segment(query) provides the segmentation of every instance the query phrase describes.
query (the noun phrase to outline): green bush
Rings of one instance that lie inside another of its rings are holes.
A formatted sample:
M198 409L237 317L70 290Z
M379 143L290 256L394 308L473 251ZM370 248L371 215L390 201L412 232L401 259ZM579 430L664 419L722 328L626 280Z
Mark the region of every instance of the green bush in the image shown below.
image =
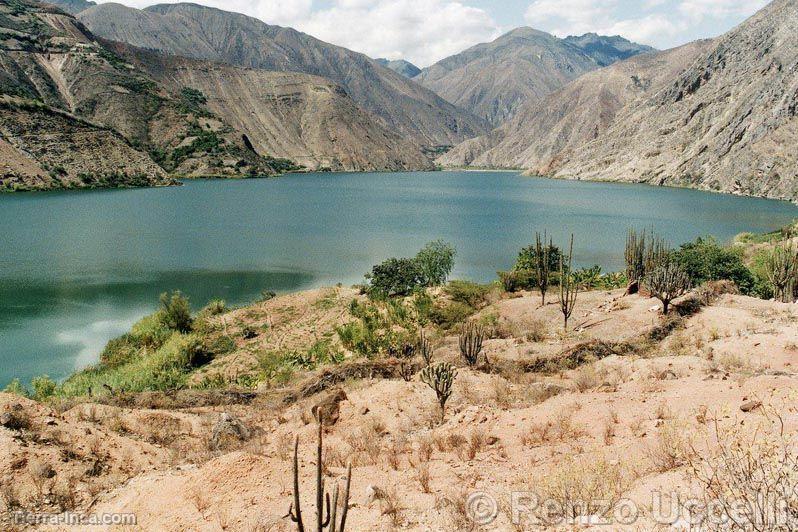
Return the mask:
M433 323L444 329L449 330L464 322L476 312L473 306L460 302L455 301L447 304L436 304L430 313L430 318Z
M498 276L503 288L507 292L512 293L524 290L529 290L536 287L536 273L532 270L520 270L520 269L507 272L498 272Z
M416 259L403 259L391 258L373 267L371 274L367 277L370 283L369 290L370 295L378 297L401 297L409 295L424 285L424 274Z
M216 316L227 312L227 306L225 301L217 299L218 300L213 300L206 305L200 313L209 316Z
M158 312L158 321L166 328L183 333L187 333L191 331L192 325L192 321L190 306L188 299L179 291L175 291L170 294L166 293L161 294L160 299L160 308Z
M456 280L449 282L443 291L455 302L462 303L471 307L474 309L478 309L485 304L487 295L491 289L490 285L482 285L469 281Z
M456 251L453 246L441 240L437 240L429 243L422 248L415 258L416 261L422 273L422 282L424 286L439 286L445 283L454 266Z
M33 391L32 398L40 402L54 396L57 389L57 384L46 375L45 375L32 379L31 385Z
M536 272L537 252L536 246L532 245L522 249L520 252L513 270L516 271L525 271ZM548 250L548 261L549 269L552 273L559 271L561 258L565 259L559 247L549 243Z
M142 346L131 334L126 334L118 338L111 340L106 346L100 356L100 363L104 366L111 368L116 368L129 362L137 356Z
M19 379L14 379L7 385L3 391L6 393L13 394L23 397L29 397L30 393L26 387L22 384Z
M756 280L751 272L744 263L741 250L733 248L726 248L719 245L713 237L705 238L699 238L691 243L684 244L677 250L672 253L672 258L688 275L693 285L697 286L707 281L726 280L734 281L743 294L750 295L755 292Z

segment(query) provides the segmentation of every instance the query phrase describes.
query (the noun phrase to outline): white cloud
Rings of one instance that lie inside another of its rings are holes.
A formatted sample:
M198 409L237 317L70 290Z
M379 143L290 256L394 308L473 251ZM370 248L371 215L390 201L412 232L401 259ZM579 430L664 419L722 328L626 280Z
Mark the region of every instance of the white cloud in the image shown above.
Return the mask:
M501 32L498 26L485 10L467 6L459 2L442 0L338 0L333 7L313 12L309 19L296 24L298 28L323 40L362 52L373 57L385 57L389 59L406 59L420 66L425 66L477 43L496 38Z
M681 14L694 21L699 21L705 18L720 18L734 16L746 16L750 15L767 4L769 0L684 0L679 3L678 9Z
M611 15L617 4L614 0L603 1L589 0L535 0L529 6L525 13L525 21L534 27L546 30L561 36L579 34L594 31L600 27L612 24Z

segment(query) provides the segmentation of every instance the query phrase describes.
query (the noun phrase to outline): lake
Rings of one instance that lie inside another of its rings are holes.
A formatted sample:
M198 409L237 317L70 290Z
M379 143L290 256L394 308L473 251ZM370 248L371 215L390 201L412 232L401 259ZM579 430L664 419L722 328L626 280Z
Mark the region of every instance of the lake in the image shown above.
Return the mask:
M106 341L125 332L135 320L155 309L159 293L176 288L189 295L196 310L215 297L236 305L256 299L264 289L282 292L326 285L359 283L372 265L390 256L411 256L427 241L442 238L454 244L458 251L455 276L481 281L495 280L496 271L510 268L520 248L532 242L536 230L547 230L560 245L575 233L575 262L582 265L600 264L606 271L622 268L626 229L653 227L675 244L710 234L725 242L742 231L762 232L782 227L798 216L798 208L790 203L685 190L632 185L548 180L495 172L308 174L265 180L201 180L175 188L10 194L0 198L0 388L16 376L25 381L42 373L58 379L96 360Z

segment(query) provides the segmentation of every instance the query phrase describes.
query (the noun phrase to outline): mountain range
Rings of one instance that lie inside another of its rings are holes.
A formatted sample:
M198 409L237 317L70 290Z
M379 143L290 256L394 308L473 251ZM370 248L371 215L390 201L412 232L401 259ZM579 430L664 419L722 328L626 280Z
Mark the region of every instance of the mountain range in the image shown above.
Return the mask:
M512 118L523 104L537 101L586 73L638 54L653 51L650 47L635 44L620 37L603 37L593 34L561 39L547 33L525 27L512 31L489 43L477 45L459 54L447 58L423 70L414 80L438 93L449 101L463 108L470 109L496 127Z
M116 4L97 4L83 0L54 0L59 9L29 0L0 3L0 189L170 184L173 177L272 175L295 170L430 170L436 165L447 167L511 168L558 178L609 180L680 186L788 199L798 199L798 156L793 148L798 128L795 121L798 93L798 0L777 0L725 35L661 52L616 36L589 34L561 38L530 28L518 28L489 43L477 45L421 70L406 61L376 60L292 29L266 24L258 19L193 4L159 5L140 10Z
M739 26L716 39L649 56L636 57L584 76L539 102L532 102L520 110L516 119L485 136L463 143L438 161L447 166L469 165L526 169L529 173L561 178L618 181L678 186L794 200L798 198L798 154L794 148L798 127L798 0L776 0Z

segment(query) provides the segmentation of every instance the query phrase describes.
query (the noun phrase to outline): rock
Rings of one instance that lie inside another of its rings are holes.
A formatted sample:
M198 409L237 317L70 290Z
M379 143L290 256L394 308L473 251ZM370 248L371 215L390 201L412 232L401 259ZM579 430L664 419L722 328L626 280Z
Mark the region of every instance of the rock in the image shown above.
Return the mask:
M338 422L340 415L340 402L349 399L343 389L339 389L333 392L321 401L315 404L311 409L311 413L317 422L322 418L324 426L331 426Z
M369 413L370 411L368 407L363 406L358 410L359 415L363 416Z
M745 402L740 406L740 410L747 413L761 407L762 403L759 401L750 400Z
M250 431L235 417L227 413L223 413L213 429L210 445L213 450L220 450L228 447L229 445L248 440L250 436Z
M489 436L486 440L487 445L490 446L494 445L499 442L499 438L495 436Z

